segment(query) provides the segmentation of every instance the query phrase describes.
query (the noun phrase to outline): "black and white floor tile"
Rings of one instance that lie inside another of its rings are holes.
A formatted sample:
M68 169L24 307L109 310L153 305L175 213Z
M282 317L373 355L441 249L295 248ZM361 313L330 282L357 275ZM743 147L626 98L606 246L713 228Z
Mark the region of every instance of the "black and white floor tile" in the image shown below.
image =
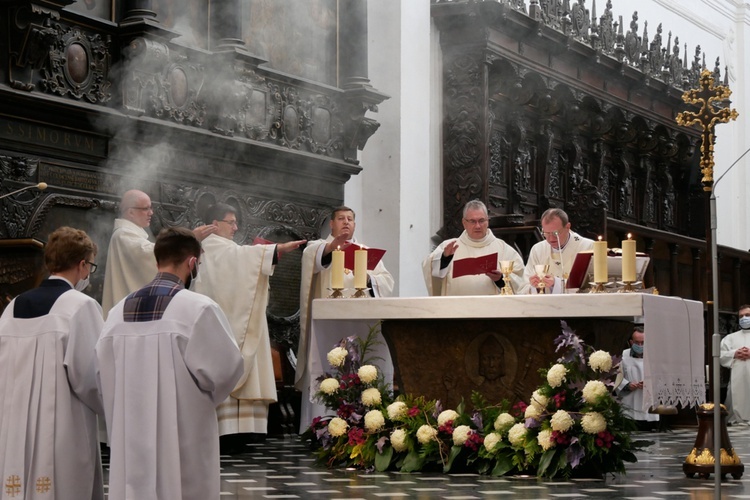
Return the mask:
M582 480L558 481L510 477L497 478L472 474L415 474L366 472L361 470L329 469L317 463L309 448L298 437L270 438L261 444L250 445L245 453L221 457L221 499L455 499L562 499L566 498L651 499L683 498L697 500L714 498L714 479L687 478L682 471L683 461L693 447L696 435L696 429L680 429L661 433L640 433L639 438L652 440L655 444L638 453L638 463L628 464L626 475L608 476L604 481ZM721 499L750 499L750 467L739 481L728 476L722 482ZM742 426L729 428L730 442L747 468L750 463L750 428Z

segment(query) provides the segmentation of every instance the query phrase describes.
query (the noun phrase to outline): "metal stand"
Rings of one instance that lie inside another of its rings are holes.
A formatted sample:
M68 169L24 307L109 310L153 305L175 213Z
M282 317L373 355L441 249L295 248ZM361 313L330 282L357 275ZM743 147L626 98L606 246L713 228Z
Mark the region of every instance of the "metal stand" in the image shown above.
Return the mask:
M606 293L604 287L606 283L607 282L597 282L593 283L590 283L591 287L589 293Z
M344 296L342 292L344 288L334 288L330 289L332 292L329 298L335 299L340 298L344 298Z
M356 291L352 298L366 298L370 295L366 291L370 289L368 288L356 288Z

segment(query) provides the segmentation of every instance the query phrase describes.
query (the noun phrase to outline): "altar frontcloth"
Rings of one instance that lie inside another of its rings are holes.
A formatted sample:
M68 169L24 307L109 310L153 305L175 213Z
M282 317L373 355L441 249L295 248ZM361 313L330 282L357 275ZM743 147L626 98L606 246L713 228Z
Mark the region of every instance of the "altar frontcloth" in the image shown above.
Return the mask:
M302 397L300 432L304 431L314 417L327 414L325 407L313 401L320 376L330 370L325 355L344 337L355 335L364 338L372 326L380 321L401 326L397 334L391 334L390 345L401 352L391 353L383 338L373 354L384 359L378 364L390 384L399 368L392 363L408 363L412 373L416 370L413 361L423 359L427 365L434 359L427 356L429 342L423 341L424 357L419 349L405 349L412 324L415 336L428 320L440 326L451 325L449 339L454 347L446 347L447 355L473 345L472 349L480 354L477 344L489 337L496 338L505 347L507 364L519 371L525 362L526 373L535 374L539 368L545 368L556 358L550 341L560 333L559 320L580 321L588 319L622 325L621 331L631 331L632 322L643 322L646 332L644 398L645 408L661 404L690 406L705 402L703 303L674 297L634 293L622 294L590 294L435 297L360 299L317 299L313 302L311 332L307 362L309 370ZM529 322L537 322L550 331L535 339L532 332L521 337L526 347L536 347L534 343L544 343L537 358L524 355L524 359L516 359L523 351L519 346L518 335L502 334ZM507 377L507 393L527 401L531 393L523 382L530 377L520 372L512 381ZM475 324L492 324L492 333L483 331L475 335L460 326ZM468 375L476 377L476 365L465 352L461 351L458 356L475 370ZM402 368L402 391L415 394ZM611 354L620 355L625 339L617 343L618 348L609 350ZM503 379L497 379L498 388L504 386ZM608 335L606 326L599 338ZM477 378L475 384L483 384L483 378ZM428 339L423 330L422 339Z

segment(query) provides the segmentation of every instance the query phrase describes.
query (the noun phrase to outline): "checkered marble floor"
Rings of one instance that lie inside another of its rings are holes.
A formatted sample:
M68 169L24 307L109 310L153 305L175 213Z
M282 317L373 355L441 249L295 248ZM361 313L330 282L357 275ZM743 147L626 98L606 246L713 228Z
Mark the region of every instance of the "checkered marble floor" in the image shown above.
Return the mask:
M654 445L639 453L637 463L628 465L626 475L609 476L603 481L582 480L552 481L521 477L494 478L472 474L413 474L368 472L360 470L330 469L318 464L306 445L297 436L267 439L264 443L249 446L246 453L221 457L221 499L372 499L395 498L422 499L558 499L562 498L655 499L687 498L695 500L713 499L714 479L687 478L682 471L682 463L694 444L697 429L680 429L675 431L638 433L638 438L655 441ZM722 483L721 498L726 499L750 499L750 427L736 427L729 428L730 442L748 469L741 479L735 480L728 476Z

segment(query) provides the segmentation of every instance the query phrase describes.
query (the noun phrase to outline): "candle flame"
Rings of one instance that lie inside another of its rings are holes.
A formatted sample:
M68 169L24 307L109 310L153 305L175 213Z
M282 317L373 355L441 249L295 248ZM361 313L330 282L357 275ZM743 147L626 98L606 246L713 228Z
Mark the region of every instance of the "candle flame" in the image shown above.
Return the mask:
M602 241L602 237L600 234L598 237L599 242L600 241Z
M337 245L337 250L340 251L341 249L340 244L338 247Z
M628 233L627 238L630 239L631 239L632 235L631 233Z

